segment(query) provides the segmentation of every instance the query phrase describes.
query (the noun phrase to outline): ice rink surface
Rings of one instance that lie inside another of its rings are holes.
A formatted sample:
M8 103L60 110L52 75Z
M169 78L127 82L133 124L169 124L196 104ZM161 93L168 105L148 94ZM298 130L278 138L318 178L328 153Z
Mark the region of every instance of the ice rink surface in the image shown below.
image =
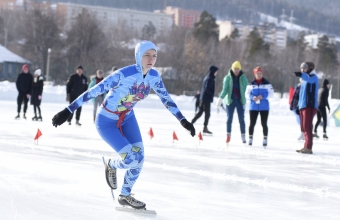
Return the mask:
M234 119L231 143L227 149L225 142L225 129L226 115L221 108L219 114L214 107L208 129L214 132L213 136L203 136L203 141L199 142L198 137L191 137L180 124L162 105L158 98L151 94L144 102L137 104L135 111L145 145L145 161L142 173L133 189L136 198L146 203L146 208L157 211L157 216L115 211L117 201L113 201L105 179L101 156L112 157L118 156L98 135L92 119L92 103L85 103L81 117L81 127L65 124L57 128L52 126L51 117L66 106L64 95L53 92L57 96L56 101L47 101L42 103L43 122L32 121L34 107L30 106L27 113L28 119L13 120L16 114L16 101L8 99L16 96L15 90L0 85L1 90L12 94L5 97L3 93L0 98L0 220L21 219L25 220L50 219L86 220L91 219L307 219L340 219L340 128L336 128L331 120L328 130L329 141L314 140L313 155L298 154L294 151L303 147L303 142L296 141L300 131L294 117L279 100L272 100L269 127L268 145L265 150L262 146L262 129L259 119L255 129L253 146L242 144L236 114ZM172 97L190 122L194 114L192 97ZM118 190L114 191L117 199L123 179L124 170L118 170ZM196 131L202 130L203 125L203 116L195 124ZM43 132L37 144L33 140L38 128ZM150 126L153 130L155 137L151 140L148 134ZM172 134L175 130L179 140L173 143ZM52 90L46 89L45 99L52 94ZM249 114L246 113L246 125L249 125Z

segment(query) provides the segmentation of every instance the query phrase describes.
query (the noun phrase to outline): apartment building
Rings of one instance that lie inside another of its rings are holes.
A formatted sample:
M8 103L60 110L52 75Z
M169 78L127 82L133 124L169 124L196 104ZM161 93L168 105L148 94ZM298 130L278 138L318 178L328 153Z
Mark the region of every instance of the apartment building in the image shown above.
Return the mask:
M150 21L156 27L156 35L164 34L172 28L173 22L172 16L164 13L157 13L125 9L119 9L107 7L86 5L67 3L56 3L56 13L59 18L63 18L64 22L64 28L68 30L71 26L74 19L85 9L90 13L96 15L97 19L102 22L104 29L106 24L106 28L108 28L112 25L124 24L127 28L137 33L141 33L144 26L149 24Z
M264 24L258 25L256 26L258 29L261 36L264 40L266 42L275 45L279 48L286 48L287 40L287 32L286 28L280 27L278 27L274 24L270 23L266 23ZM245 24L241 23L243 22L233 21L218 21L217 23L219 26L219 40L221 40L225 38L225 37L229 37L233 31L237 28L240 36L239 38L244 40L245 39L249 36L250 32L254 29L254 26Z
M196 23L199 21L201 12L196 10L188 10L176 7L171 6L167 6L163 12L168 15L172 16L174 23L174 25L179 26L177 27L193 28L195 23Z

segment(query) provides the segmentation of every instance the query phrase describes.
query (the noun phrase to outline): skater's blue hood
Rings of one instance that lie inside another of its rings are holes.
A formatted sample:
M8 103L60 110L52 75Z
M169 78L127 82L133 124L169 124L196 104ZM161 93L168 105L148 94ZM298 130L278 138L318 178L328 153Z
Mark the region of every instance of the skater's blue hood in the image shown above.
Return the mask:
M138 43L135 48L135 56L137 69L141 72L142 72L142 57L147 50L154 49L157 53L157 48L154 43L153 43L149 41L144 41L139 43Z

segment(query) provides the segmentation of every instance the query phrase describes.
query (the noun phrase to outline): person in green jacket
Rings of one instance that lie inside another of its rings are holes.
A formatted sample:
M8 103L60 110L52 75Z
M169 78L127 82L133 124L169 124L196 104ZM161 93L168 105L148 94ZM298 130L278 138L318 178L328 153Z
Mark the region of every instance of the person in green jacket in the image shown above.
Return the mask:
M89 85L89 88L91 88L100 82L104 79L103 71L101 70L97 70L96 72L96 76L91 78L91 81ZM93 117L94 122L96 118L97 108L99 106L102 104L106 94L102 94L93 99L94 104Z
M224 99L226 105L227 119L227 132L226 143L230 143L233 117L235 109L237 110L241 133L242 141L244 143L246 143L245 130L245 126L244 113L246 101L245 93L248 82L247 78L244 74L242 70L241 65L239 61L235 61L232 65L228 73L224 78L223 82L223 86L217 105L219 107Z

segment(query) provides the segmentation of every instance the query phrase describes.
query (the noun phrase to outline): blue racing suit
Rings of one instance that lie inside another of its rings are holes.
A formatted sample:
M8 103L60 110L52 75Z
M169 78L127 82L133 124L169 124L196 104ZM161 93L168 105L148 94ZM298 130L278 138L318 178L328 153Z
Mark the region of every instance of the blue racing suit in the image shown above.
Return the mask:
M156 46L151 42L145 41L136 45L135 54L136 64L124 67L114 72L99 83L85 92L67 107L72 113L86 102L104 93L108 92L96 116L96 127L99 134L121 157L112 159L109 164L112 168L127 169L124 179L124 183L122 187L121 195L126 196L130 194L133 186L140 174L144 160L144 148L140 131L133 109L137 102L142 100L147 97L151 89L153 89L167 109L180 121L185 118L184 117L168 93L158 72L154 69L150 69L148 73L144 76L142 70L142 57L146 51L152 49L157 51Z

